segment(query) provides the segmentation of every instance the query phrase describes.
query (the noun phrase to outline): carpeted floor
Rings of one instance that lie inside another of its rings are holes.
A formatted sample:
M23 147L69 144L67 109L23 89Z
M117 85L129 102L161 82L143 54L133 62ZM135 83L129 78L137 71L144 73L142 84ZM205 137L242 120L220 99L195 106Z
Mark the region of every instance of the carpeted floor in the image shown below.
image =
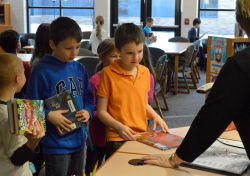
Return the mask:
M173 93L168 93L167 98L168 105L169 107L169 111L164 111L164 118L167 122L169 127L172 128L178 127L187 126L191 124L195 116L204 103L205 99L205 95L203 94L198 94L194 89L190 89L190 94L178 93L177 95L173 95ZM197 86L199 87L205 83L205 73L204 71L200 73L201 75L201 80L200 80L198 85Z

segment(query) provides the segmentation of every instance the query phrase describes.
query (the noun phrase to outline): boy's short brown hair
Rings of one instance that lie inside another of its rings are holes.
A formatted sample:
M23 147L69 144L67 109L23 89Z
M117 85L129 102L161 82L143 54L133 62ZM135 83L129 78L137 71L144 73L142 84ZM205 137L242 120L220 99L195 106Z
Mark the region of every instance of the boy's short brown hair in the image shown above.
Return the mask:
M16 75L20 73L24 70L22 63L22 62L16 55L7 53L1 53L0 56L0 88L2 88L10 85L13 83L14 83Z
M236 3L236 19L242 28L243 29L244 29L248 36L250 33L250 27L249 29L250 23L250 1L248 0L237 0Z
M144 35L141 29L136 25L132 23L124 23L116 29L115 34L115 45L118 50L121 51L122 47L129 43L135 43L137 45L141 43L144 43Z

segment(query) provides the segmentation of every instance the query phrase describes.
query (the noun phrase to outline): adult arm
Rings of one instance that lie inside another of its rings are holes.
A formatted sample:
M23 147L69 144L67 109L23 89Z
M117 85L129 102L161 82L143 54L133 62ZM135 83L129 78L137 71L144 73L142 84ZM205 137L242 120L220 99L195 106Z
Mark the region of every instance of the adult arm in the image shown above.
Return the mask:
M183 161L191 162L195 159L202 153L215 141L231 122L238 118L241 114L243 112L247 109L249 93L249 79L246 74L244 74L236 63L234 59L230 58L221 71L214 84L204 105L199 112L193 122L188 132L181 145L177 149L176 153Z

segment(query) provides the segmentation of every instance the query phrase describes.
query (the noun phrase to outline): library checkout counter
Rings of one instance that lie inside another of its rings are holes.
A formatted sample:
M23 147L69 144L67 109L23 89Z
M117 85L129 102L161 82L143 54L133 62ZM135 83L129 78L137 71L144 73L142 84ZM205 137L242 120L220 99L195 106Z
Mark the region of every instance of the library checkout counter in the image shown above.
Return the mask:
M157 166L149 165L134 166L129 164L128 161L132 159L139 159L146 155L151 154L160 154L169 155L173 153L175 149L172 149L164 151L160 150L136 141L128 141L104 163L104 165L100 167L97 171L96 176L216 176L221 174L185 167L180 166L178 169L166 168L161 167ZM221 135L221 139L222 138L233 140L240 140L239 134L236 130L232 130L234 131L225 132ZM171 133L184 137L189 127L183 127L181 128L170 129ZM250 175L250 170L247 170L242 176Z

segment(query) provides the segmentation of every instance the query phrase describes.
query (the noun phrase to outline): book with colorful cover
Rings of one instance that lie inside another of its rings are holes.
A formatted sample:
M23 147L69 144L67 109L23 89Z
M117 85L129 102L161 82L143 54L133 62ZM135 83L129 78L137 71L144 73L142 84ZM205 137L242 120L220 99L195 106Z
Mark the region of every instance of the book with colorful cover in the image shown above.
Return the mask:
M60 110L69 110L67 113L63 114L66 118L72 122L71 127L72 131L79 128L83 126L83 123L79 122L75 116L77 111L79 111L79 109L77 105L73 95L72 92L66 91L49 98L45 100L45 105L46 103L47 108L53 111ZM64 135L65 134L68 132L64 131Z
M22 135L26 133L32 133L32 131L34 127L34 123L37 121L41 121L46 132L45 114L44 111L44 101L42 100L35 100L21 99L13 98L7 103L8 107L8 114L9 120L10 130L12 134L18 134Z
M166 150L177 147L180 145L182 141L182 137L170 133L166 133L162 131L153 131L155 132L150 132L140 133L136 138L136 140L140 142L151 146L157 148L161 150Z

